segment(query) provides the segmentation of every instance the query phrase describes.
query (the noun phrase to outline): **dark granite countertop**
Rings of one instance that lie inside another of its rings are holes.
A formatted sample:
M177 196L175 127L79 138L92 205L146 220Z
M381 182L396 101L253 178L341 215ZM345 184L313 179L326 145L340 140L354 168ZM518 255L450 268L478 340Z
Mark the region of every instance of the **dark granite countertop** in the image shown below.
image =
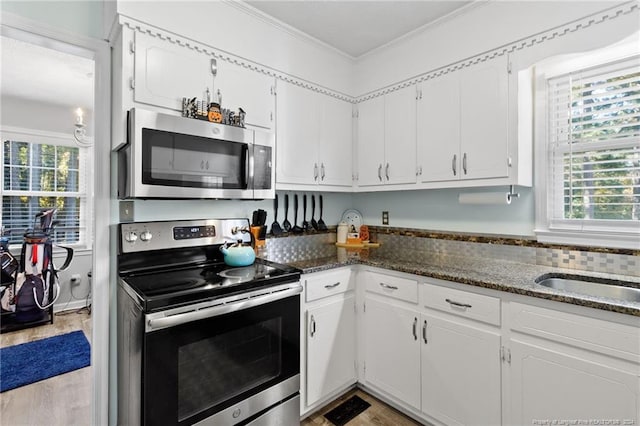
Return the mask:
M568 303L636 316L640 316L640 303L607 298L590 296L544 287L536 284L535 279L544 274L557 274L561 276L582 275L605 280L624 281L629 285L640 288L640 276L617 275L545 266L493 259L466 257L446 256L431 252L403 251L390 252L383 249L373 249L363 252L357 257L351 254L337 253L333 256L323 257L309 256L295 259L286 263L300 269L306 274L356 264L364 265L466 284L491 289Z

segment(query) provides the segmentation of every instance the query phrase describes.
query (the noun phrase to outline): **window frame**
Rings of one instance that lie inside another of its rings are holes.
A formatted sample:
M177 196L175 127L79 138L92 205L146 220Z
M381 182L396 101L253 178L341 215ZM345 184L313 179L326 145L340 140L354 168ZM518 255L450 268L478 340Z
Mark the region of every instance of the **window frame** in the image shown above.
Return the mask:
M79 250L90 250L93 243L93 201L92 197L93 179L92 171L93 157L93 146L85 147L76 144L72 134L61 133L8 126L1 126L0 131L0 137L2 141L0 148L0 155L3 160L1 166L3 173L0 173L0 189L2 189L2 196L16 196L31 193L35 196L57 196L69 194L77 194L80 199L80 220L79 241L74 243L61 243L64 245ZM18 190L4 191L4 144L5 140L30 143L74 147L79 149L79 187L85 190L71 193L60 192L26 191ZM10 244L11 251L18 249L20 244ZM0 215L0 225L2 220Z
M640 249L640 222L587 219L583 220L560 220L555 218L552 211L553 203L552 197L556 189L552 188L549 170L552 154L548 135L547 80L568 73L613 62L632 59L637 56L640 61L640 51L637 46L640 33L639 32L621 42L608 47L583 53L557 56L545 60L533 66L532 90L534 95L534 183L535 209L535 233L538 241L545 243L605 247L628 249Z

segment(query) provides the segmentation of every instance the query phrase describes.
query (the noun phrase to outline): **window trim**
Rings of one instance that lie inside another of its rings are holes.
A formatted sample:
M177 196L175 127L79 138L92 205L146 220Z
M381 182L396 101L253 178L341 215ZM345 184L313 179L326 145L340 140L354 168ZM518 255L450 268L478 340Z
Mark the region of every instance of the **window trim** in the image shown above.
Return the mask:
M627 59L640 55L637 44L640 32L614 45L585 53L554 56L534 65L531 82L534 97L533 120L534 142L534 163L535 233L538 241L544 243L634 249L640 249L640 223L608 221L604 220L561 220L553 219L549 198L553 192L548 176L548 167L550 167L550 153L548 148L547 103L546 81L551 78L581 69Z
M91 249L93 244L93 201L92 197L93 179L93 147L81 147L75 143L71 134L8 126L0 126L0 136L2 143L0 150L3 159L2 166L4 168L4 141L9 140L32 143L74 147L79 148L80 164L85 166L85 170L80 170L80 175L84 182L85 192L65 192L63 196L79 196L84 199L84 205L80 212L81 229L79 242L65 245L80 250ZM60 196L61 193L53 192L32 191L33 196L46 195ZM8 196L22 194L26 191L3 191L2 196ZM0 173L0 188L4 188L4 173ZM11 244L10 251L20 248L20 244Z

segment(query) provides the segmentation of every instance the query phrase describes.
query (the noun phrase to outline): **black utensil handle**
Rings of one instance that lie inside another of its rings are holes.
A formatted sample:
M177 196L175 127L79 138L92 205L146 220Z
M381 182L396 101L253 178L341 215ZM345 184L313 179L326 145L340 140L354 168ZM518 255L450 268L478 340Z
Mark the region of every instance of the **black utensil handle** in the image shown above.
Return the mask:
M303 197L303 216L304 220L306 220L307 202L307 198L306 193Z
M276 193L274 200L274 220L277 220L278 208L278 196Z
M319 197L320 213L320 218L322 218L323 212L323 197L321 194Z
M296 193L294 196L294 224L297 225L297 221L298 205L298 196Z
M312 219L313 218L315 214L315 197L313 194L311 197Z
M289 198L288 194L285 194L285 220L287 219L288 215L289 202Z

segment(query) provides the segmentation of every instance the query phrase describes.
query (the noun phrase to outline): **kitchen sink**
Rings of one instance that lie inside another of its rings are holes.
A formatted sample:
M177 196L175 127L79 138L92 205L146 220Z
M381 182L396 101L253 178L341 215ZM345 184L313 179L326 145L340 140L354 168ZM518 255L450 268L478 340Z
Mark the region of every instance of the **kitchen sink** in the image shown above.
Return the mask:
M573 293L597 297L602 297L640 303L640 289L636 283L615 281L590 277L574 276L560 276L552 274L546 274L536 278L536 284L542 286L558 290L562 290Z

